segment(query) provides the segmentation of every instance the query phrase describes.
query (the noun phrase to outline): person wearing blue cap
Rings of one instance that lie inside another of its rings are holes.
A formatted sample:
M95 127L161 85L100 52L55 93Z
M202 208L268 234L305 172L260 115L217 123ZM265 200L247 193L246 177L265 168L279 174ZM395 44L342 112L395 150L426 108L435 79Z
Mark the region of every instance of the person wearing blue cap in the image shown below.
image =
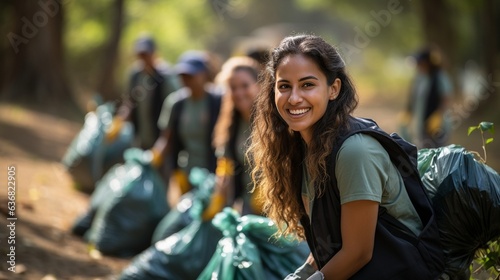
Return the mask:
M160 165L165 154L168 154L169 166L172 170L171 177L169 184L172 191L177 190L185 194L190 188L186 176L193 167L205 168L215 173L216 162L215 151L211 144L214 127L219 113L221 102L221 95L214 92L209 86L211 82L211 68L208 54L200 51L187 51L180 56L178 63L174 67L175 71L181 78L184 87L169 96L164 102L158 125L162 130L162 135L156 142L152 150L154 164Z
M176 74L166 62L156 56L156 44L152 37L145 35L137 39L134 46L134 51L138 59L132 69L129 80L130 82L128 91L125 99L119 109L111 127L107 134L107 140L113 140L119 132L124 121L129 120L133 122L135 128L137 145L144 149L148 149L152 147L155 141L160 136L160 130L157 125L164 99L171 93L180 88L180 83Z

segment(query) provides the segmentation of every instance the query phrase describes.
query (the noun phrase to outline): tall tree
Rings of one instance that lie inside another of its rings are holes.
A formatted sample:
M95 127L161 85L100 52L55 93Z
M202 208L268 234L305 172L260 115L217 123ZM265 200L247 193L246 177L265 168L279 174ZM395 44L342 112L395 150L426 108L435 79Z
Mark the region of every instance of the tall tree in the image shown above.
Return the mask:
M12 100L46 104L74 104L69 85L65 74L64 63L63 33L64 21L64 5L54 0L41 1L17 0L8 0L15 13L13 31L8 33L7 37L11 46L9 54L12 58L11 72L5 83L6 89L4 93L8 99Z
M480 45L482 49L481 53L487 83L486 88L488 95L487 101L480 104L480 110L496 119L500 118L500 113L498 110L498 105L500 90L500 74L499 70L500 66L500 49L498 32L494 32L500 22L500 6L497 1L491 0L483 0L480 11L480 31Z
M453 18L455 14L448 0L420 0L421 14L421 22L424 32L425 42L435 44L445 51L450 60L451 61L455 61L457 57L457 33L453 23L454 22Z
M105 49L102 61L103 63L100 74L100 80L97 87L98 91L105 99L110 100L118 97L117 88L115 78L115 71L118 58L118 50L123 28L124 6L124 0L115 0L112 5L113 15L110 31L109 40Z

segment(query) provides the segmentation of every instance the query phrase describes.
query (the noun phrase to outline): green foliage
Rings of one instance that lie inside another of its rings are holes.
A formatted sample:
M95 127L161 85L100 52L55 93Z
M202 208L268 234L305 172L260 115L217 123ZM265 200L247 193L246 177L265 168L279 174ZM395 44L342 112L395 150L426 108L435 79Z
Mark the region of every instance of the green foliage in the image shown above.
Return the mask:
M494 124L490 122L482 122L477 126L473 126L469 127L468 131L468 135L470 135L474 130L479 129L482 131L480 132L488 131L493 134L494 132Z
M215 34L220 30L219 26L220 22L210 6L210 1L188 0L173 0L167 1L150 0L146 1L125 1L123 29L119 49L118 66L115 71L122 89L126 87L128 80L128 72L135 58L133 47L135 39L142 34L147 33L154 37L157 43L158 55L171 63L175 62L180 53L189 49L205 49L212 41L216 40ZM114 15L114 0L90 0L88 1L70 1L65 6L67 15L65 24L64 42L68 66L75 81L93 90L101 69L103 57L103 50L110 37L111 26Z
M108 27L111 17L111 10L112 0L104 0L102 1L92 0L90 1L69 1L64 7L67 14L65 24L65 32L64 36L65 46L69 53L70 58L77 57L88 52L93 52L105 43L110 31Z
M217 30L218 24L217 17L211 9L209 1L189 0L182 0L160 1L155 0L153 1L128 1L126 8L127 20L122 43L123 48L126 54L131 55L133 43L137 36L144 32L150 33L154 37L158 44L158 50L163 57L170 61L175 61L180 53L188 49L204 49L211 41L215 39L214 35Z
M495 239L497 240L493 240L488 243L486 248L481 248L476 251L476 255L474 261L479 267L473 271L473 275L479 273L482 269L483 274L488 273L490 278L487 279L500 279L500 238ZM483 163L486 163L487 157L486 149L486 145L493 142L493 137L485 139L483 134L488 131L490 134L494 134L494 124L491 122L481 122L476 126L472 126L468 128L468 137L473 132L477 130L481 132L482 146L484 153L484 159L476 152L471 152L478 156Z
M487 244L486 248L481 248L476 251L474 262L476 264L480 266L473 270L472 274L471 279L477 279L473 277L477 274L481 274L480 279L500 279L500 238L495 239L497 240L492 240ZM468 128L468 137L473 132L477 130L480 131L482 140L482 146L484 153L484 159L476 152L471 152L478 156L483 163L486 163L487 157L486 148L485 146L493 141L493 137L485 139L483 134L488 131L490 134L494 134L494 124L491 122L481 122L476 126L472 126ZM488 274L487 276L483 274Z
M493 142L493 137L492 137L485 139L484 137L484 133L487 132L494 134L494 124L491 122L481 122L476 126L472 126L468 128L468 137L473 131L478 130L479 130L481 134L483 153L484 151L484 160L477 152L473 152L474 154L478 156L483 163L486 163L487 160L486 145L492 142Z
M500 238L489 242L486 248L481 248L476 251L475 261L480 267L473 272L477 272L476 273L480 270L484 270L491 276L496 277L488 279L499 279L500 275Z

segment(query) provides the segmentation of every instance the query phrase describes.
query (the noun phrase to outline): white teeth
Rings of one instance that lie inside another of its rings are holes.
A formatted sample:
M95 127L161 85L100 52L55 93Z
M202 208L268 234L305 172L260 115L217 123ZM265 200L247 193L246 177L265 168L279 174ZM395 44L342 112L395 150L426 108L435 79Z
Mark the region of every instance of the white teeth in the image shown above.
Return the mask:
M309 111L311 109L309 108L305 109L301 109L293 110L289 110L289 112L293 115L298 115L303 114Z

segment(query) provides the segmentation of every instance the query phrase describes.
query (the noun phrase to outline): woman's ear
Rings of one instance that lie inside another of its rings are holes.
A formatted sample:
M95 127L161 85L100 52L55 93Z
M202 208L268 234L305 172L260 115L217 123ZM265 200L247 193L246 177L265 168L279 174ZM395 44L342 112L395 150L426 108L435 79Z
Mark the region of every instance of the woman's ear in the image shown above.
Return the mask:
M338 78L337 77L329 87L328 89L329 99L329 100L333 100L336 99L340 91L341 87L341 80Z

